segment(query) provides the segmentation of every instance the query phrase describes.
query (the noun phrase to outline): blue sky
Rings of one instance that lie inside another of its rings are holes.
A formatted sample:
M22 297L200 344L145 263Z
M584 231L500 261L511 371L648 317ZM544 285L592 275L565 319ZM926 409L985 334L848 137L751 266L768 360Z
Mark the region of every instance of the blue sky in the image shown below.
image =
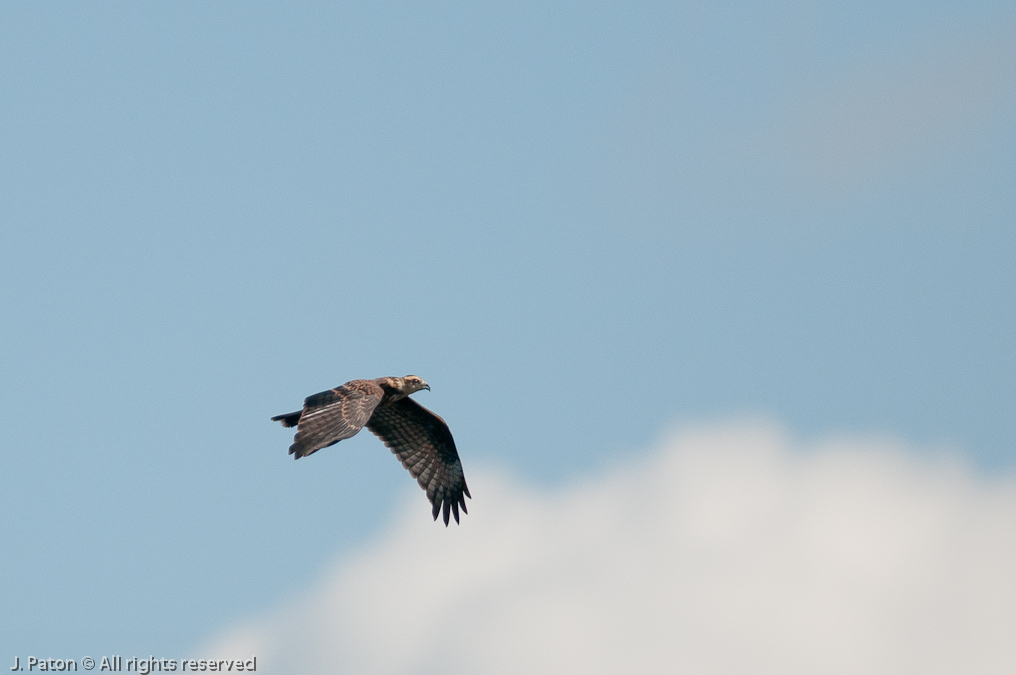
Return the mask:
M148 653L180 656L238 617L251 615L306 587L329 560L368 541L390 523L409 477L367 434L296 464L286 454L291 435L267 419L298 408L302 397L353 378L419 373L434 389L418 398L450 422L466 466L495 467L541 486L554 486L633 461L673 425L749 417L773 419L802 436L879 435L954 454L985 475L1010 476L1016 463L1016 225L1016 14L1009 3L786 3L744 3L536 3L482 8L462 3L277 6L263 3L5 4L0 11L0 313L1 536L0 633L10 654Z

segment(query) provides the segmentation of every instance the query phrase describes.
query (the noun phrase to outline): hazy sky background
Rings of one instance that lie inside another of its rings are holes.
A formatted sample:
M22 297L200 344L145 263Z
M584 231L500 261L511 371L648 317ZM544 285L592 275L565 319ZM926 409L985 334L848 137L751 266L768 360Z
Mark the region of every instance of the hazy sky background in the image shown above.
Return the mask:
M952 457L971 489L989 492L1016 469L1016 18L1010 2L876 3L611 3L288 5L225 3L6 3L0 6L0 509L0 657L129 654L181 657L306 592L332 568L397 535L405 498L436 541L454 542L459 529L433 525L424 496L376 439L365 434L296 464L285 454L292 434L267 419L298 408L303 397L353 378L416 373L434 387L417 398L449 421L469 475L511 475L538 502L649 459L670 428L769 419L807 456L822 438L865 438L864 448L909 447L914 468ZM480 522L486 497L475 488L469 511ZM1001 566L1013 561L1007 549L985 555Z

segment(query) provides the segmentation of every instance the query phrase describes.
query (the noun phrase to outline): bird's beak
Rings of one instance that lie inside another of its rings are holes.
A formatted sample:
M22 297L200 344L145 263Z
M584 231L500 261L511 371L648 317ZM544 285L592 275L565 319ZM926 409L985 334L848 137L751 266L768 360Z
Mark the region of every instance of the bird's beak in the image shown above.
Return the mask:
M431 390L431 388L429 384L424 384L424 386L423 388L429 391Z

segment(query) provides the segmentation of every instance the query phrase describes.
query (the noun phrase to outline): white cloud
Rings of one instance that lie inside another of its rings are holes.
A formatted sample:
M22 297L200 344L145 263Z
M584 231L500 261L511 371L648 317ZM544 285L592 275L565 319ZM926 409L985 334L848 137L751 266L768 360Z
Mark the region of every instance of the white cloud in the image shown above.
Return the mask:
M431 523L424 502L413 492L394 528L353 557L341 559L305 596L217 638L206 652L224 657L257 654L259 671L270 673L538 673L855 674L1016 673L1012 629L1016 622L1016 481L978 478L943 454L933 460L886 441L844 441L796 449L781 433L762 426L735 426L674 435L649 457L560 489L540 490L486 471L469 473L474 498L460 528Z

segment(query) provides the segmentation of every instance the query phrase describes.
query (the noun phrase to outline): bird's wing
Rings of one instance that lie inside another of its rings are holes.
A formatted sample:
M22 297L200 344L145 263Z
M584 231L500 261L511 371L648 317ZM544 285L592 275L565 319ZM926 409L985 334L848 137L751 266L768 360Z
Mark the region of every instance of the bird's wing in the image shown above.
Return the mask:
M368 381L351 381L339 387L306 397L298 425L298 431L289 452L298 459L356 434L367 422L384 395L383 389L375 383Z
M407 397L376 409L368 424L368 429L380 438L392 451L425 491L433 507L432 513L435 521L442 510L445 524L449 524L449 510L453 513L455 520L459 523L459 508L467 512L463 495L470 496L464 477L462 468L450 430L441 417Z

